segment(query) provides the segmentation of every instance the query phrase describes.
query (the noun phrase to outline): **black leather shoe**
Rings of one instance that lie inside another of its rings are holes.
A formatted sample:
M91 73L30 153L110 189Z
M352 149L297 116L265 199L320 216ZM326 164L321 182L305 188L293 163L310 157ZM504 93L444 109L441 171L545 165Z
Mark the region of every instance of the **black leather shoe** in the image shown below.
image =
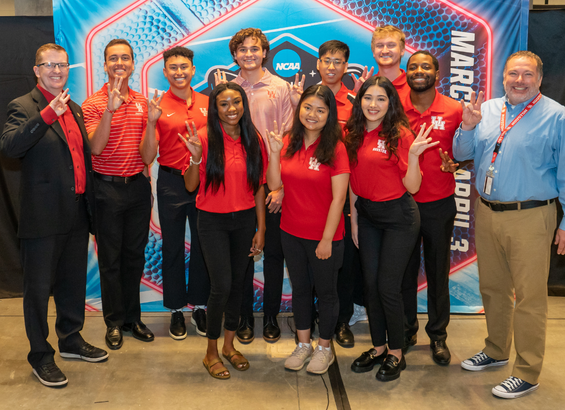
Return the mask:
M367 372L372 370L375 364L382 364L387 356L388 352L386 348L381 355L377 355L377 351L373 348L361 354L361 356L354 360L351 366L352 371L358 373L362 373Z
M50 387L59 387L67 385L68 381L66 377L54 362L51 362L46 364L33 368L33 373L39 380L43 385Z
M127 332L131 332L133 337L141 341L150 342L154 340L154 334L146 326L142 321L137 321L137 322L126 324L122 326L122 330Z
M405 354L406 354L409 348L409 347L414 346L417 344L417 334L415 334L411 336L405 336L405 339L404 346L402 349L402 353Z
M117 350L121 348L123 344L123 337L121 329L119 326L111 326L107 328L105 339L106 344L109 348L113 350Z
M281 336L280 328L279 328L276 316L264 316L263 323L263 336L264 340L268 342L273 343L279 340Z
M60 356L64 358L76 359L80 359L89 362L99 362L104 360L108 358L109 354L104 350L91 345L85 341L82 341L82 344L78 347L72 349L61 351L60 347ZM120 340L123 344L123 341L120 330L119 334L120 336ZM108 331L106 337L108 344Z
M382 381L391 381L400 378L400 372L406 368L406 363L404 354L400 360L396 356L389 354L386 358L384 362L381 366L376 375L376 379Z
M335 340L341 347L348 348L354 347L354 336L350 329L349 325L344 322L337 324L335 331Z
M191 318L191 322L195 327L197 334L205 337L207 332L206 311L203 309L197 309L192 312Z
M172 338L176 340L181 340L186 338L187 334L184 315L182 311L177 311L172 313L170 326L169 333Z
M246 344L251 343L254 339L254 316L240 316L240 322L238 328L236 332L236 336L240 343Z
M446 344L445 340L441 340L437 341L433 341L429 344L432 351L433 361L440 365L448 365L451 359L451 355L449 349Z

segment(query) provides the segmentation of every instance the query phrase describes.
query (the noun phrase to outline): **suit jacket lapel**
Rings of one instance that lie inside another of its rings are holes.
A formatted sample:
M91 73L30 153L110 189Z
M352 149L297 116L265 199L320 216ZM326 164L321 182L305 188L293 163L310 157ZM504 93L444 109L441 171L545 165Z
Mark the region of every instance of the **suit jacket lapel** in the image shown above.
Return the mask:
M40 112L48 106L48 102L47 101L39 89L36 87L31 91L32 96L37 103ZM61 126L58 120L55 123L51 124L51 127L68 146L67 139Z

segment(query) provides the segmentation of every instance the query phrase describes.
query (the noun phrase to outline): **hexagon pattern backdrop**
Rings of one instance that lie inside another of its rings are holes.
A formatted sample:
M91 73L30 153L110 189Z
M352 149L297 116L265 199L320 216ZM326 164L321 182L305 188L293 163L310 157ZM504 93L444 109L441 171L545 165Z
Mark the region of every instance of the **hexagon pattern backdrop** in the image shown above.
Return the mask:
M406 52L400 65L403 69L410 54L420 49L432 51L440 63L439 91L456 99L468 99L472 90L484 90L488 98L503 95L502 72L505 60L512 52L527 48L528 0L196 0L53 0L56 42L68 50L71 66L68 84L74 101L81 103L91 94L101 88L106 80L103 52L105 45L113 38L125 38L132 44L135 55L135 70L129 86L147 96L158 90L168 90L168 84L162 73L162 51L177 45L187 46L195 52L196 75L191 83L196 91L209 94L213 87L213 72L218 68L227 71L229 79L235 77L240 69L232 60L228 47L231 36L241 28L258 27L264 31L272 46L266 68L291 83L296 73L306 74L306 87L322 81L316 70L318 46L327 40L338 39L347 43L351 49L348 72L359 75L365 66L375 66L369 43L374 27L391 23L406 32ZM471 163L455 173L457 213L452 241L450 288L452 313L477 313L483 310L479 291L474 238L474 202L478 196L474 186L474 171ZM142 310L147 311L162 311L161 240L156 200L153 208L149 238L145 253L146 261L141 287ZM90 241L87 292L87 310L101 310L99 276L95 241ZM255 262L255 311L262 311L263 279L262 259ZM427 310L426 278L422 267L420 272L418 297L419 311ZM291 287L286 270L281 311L291 311ZM190 232L187 225L185 240L185 265L187 278L190 254ZM156 162L150 169L155 198ZM343 81L349 89L354 88L351 79L347 75Z

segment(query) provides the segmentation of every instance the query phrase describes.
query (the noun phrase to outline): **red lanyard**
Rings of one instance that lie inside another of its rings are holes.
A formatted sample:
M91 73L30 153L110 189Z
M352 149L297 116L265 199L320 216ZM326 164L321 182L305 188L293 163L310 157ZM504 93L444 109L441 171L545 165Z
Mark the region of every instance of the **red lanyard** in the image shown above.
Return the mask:
M496 158L500 149L502 143L508 131L520 121L534 106L536 104L540 101L542 95L540 92L520 113L505 129L506 119L506 113L507 109L505 103L503 103L501 115L500 126L501 133L498 139L494 150L492 159L491 164L494 164Z

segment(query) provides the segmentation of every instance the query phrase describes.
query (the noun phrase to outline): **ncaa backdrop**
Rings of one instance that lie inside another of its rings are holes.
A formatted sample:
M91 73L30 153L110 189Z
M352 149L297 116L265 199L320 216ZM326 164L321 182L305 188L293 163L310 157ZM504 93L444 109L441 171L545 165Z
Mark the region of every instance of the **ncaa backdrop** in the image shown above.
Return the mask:
M233 63L228 47L230 37L242 28L257 27L263 30L270 42L271 50L266 68L291 83L296 73L307 75L305 87L322 81L316 70L318 46L328 40L337 39L347 43L351 50L348 72L359 75L365 66L375 66L370 44L373 28L389 23L400 28L406 33L406 52L401 64L403 70L410 55L419 49L431 51L440 61L440 92L456 99L468 99L472 90L484 90L487 98L503 96L502 72L505 59L512 53L526 46L529 0L381 0L124 0L53 0L55 41L68 50L71 66L68 84L74 101L81 103L106 82L103 66L105 45L113 38L125 38L131 43L135 54L135 71L130 81L130 88L149 96L156 90L166 91L168 84L162 73L162 52L175 45L187 46L195 52L194 64L197 70L191 85L196 91L209 94L214 84L213 73L217 68L227 71L228 78L237 76L239 67ZM471 163L455 173L457 213L452 241L450 288L452 312L473 313L482 311L475 252L473 203L477 195L474 185L475 174ZM147 311L162 311L161 240L157 200L153 210L141 290L142 310ZM91 240L88 275L87 310L101 310L99 276L95 242ZM255 260L255 310L261 310L263 282L262 260ZM291 311L291 288L286 271L281 311ZM426 281L422 270L419 283L419 311L426 311ZM190 254L190 232L187 226L185 243L187 276ZM157 170L155 163L150 169L155 198ZM351 79L347 75L343 81L349 89L354 88Z

